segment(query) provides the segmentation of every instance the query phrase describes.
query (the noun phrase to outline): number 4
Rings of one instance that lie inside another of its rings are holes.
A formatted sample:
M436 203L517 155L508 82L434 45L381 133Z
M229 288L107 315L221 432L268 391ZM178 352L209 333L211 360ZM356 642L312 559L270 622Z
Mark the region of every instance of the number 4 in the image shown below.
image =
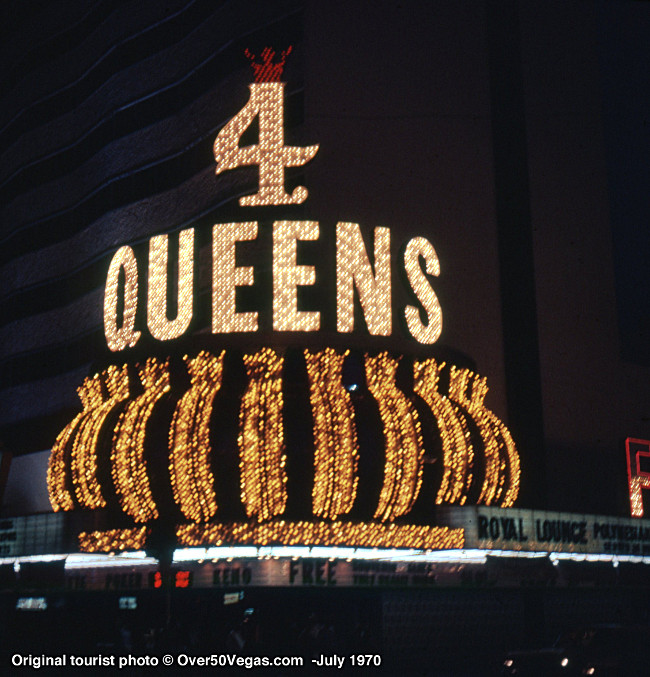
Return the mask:
M294 147L284 145L283 115L284 111L284 82L263 82L249 84L250 94L249 100L236 116L225 125L216 138L213 149L217 165L216 174L243 166L259 166L259 189L257 193L239 199L240 206L262 206L292 204L301 204L307 198L308 192L304 186L297 186L289 196L284 187L284 167L301 166L313 158L320 146ZM252 146L242 147L238 145L242 135L250 125L256 116L259 116L259 144Z

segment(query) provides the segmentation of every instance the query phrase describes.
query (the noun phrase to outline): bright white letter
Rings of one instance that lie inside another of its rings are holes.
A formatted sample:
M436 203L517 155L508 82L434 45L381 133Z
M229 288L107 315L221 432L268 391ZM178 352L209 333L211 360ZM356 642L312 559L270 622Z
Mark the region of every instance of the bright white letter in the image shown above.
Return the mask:
M212 333L255 332L258 328L258 313L252 311L239 313L235 311L236 286L251 286L254 282L254 272L252 267L236 267L235 246L236 241L254 240L257 236L257 222L216 224L213 229L213 266L212 289Z
M366 323L370 334L389 336L392 330L391 303L390 238L390 230L386 228L376 228L374 232L375 275L369 262L358 224L339 222L336 227L337 269L337 331L342 332L352 332L354 324L354 288L356 287Z
M152 237L150 241L149 253L147 323L151 335L158 340L169 340L181 336L187 329L191 321L193 312L193 279L194 257L194 230L190 228L179 232L179 252L176 320L168 320L167 312L168 235L164 234Z
M278 331L318 331L320 327L320 312L297 311L297 285L314 285L316 278L314 266L298 266L296 262L297 257L296 244L297 240L317 240L319 235L319 227L317 222L309 221L281 221L273 223L273 330Z
M419 309L409 305L405 308L405 316L409 332L419 342L425 344L433 344L439 337L442 330L442 313L439 301L422 270L419 261L420 255L424 260L426 274L438 276L440 272L439 260L433 247L429 241L421 237L416 237L409 241L404 253L404 266L410 284L416 296L421 303L428 318L428 322L426 325L421 322Z
M104 306L104 326L107 343L110 350L116 352L135 345L142 334L134 329L137 306L138 280L137 262L132 248L128 246L122 246L115 254L109 267L105 289ZM118 301L118 284L120 269L124 269L124 300L122 326L118 327L117 309Z

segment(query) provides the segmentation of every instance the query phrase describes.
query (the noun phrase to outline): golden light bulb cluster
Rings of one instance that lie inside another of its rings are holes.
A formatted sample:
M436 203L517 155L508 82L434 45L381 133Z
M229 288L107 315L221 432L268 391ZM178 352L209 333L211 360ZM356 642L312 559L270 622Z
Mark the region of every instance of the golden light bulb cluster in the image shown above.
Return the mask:
M81 532L78 537L79 547L81 552L99 552L132 551L142 550L145 548L146 538L150 530L145 526L128 529L117 529L105 531Z
M431 358L424 361L414 363L414 392L422 398L431 410L437 423L441 438L443 454L443 478L436 497L436 504L450 504L457 503L462 505L466 502L468 491L472 482L473 447L470 434L463 414L449 399L439 392L438 388L440 373L446 363L437 363L435 359Z
M53 510L72 510L77 505L88 510L106 506L106 487L101 488L98 476L98 443L110 413L122 408L113 436L110 460L113 482L122 510L140 524L159 518L144 453L148 423L158 402L170 391L169 365L152 358L138 368L144 392L136 397L129 381L127 366L113 367L85 381L79 391L84 410L60 433L53 447L46 478ZM479 502L488 505L512 506L519 492L520 468L516 447L505 425L484 405L487 383L471 371L451 368L449 399L439 392L440 373L444 365L430 359L414 363L414 392L429 407L438 424L443 452L443 478L436 497L436 504L465 504L473 481L474 450L467 423L471 418L479 428L486 458ZM287 498L283 419L283 357L276 350L265 348L243 358L249 380L240 404L238 444L241 499L249 518L262 522L284 514ZM313 420L314 460L311 513L322 519L335 520L351 512L357 495L359 451L355 414L350 396L343 384L343 365L348 353L329 348L319 351L304 351ZM174 500L188 520L205 522L214 518L218 508L211 455L210 428L215 396L221 387L224 353L215 356L205 350L192 359L185 358L192 384L175 405L168 437L168 466ZM408 513L417 499L422 481L424 447L416 408L395 382L398 360L387 353L365 357L366 380L379 409L384 434L384 477L374 517L383 523ZM74 495L67 488L71 480Z
M137 522L146 522L158 517L158 511L151 490L144 453L144 446L147 423L157 402L170 390L170 378L167 363L161 363L154 358L149 358L144 365L139 367L139 376L145 391L129 404L120 416L115 430L111 457L112 467L112 475L122 509Z
M179 232L178 280L177 291L177 317L173 320L168 319L167 297L168 249L168 235L164 234L152 237L149 244L149 252L147 316L147 325L152 336L159 340L169 340L181 336L188 328L192 318L193 310L194 248L194 229L190 228Z
M368 387L378 405L383 424L385 456L384 473L384 481L374 516L382 521L392 520L410 511L419 493L422 480L422 462L424 451L417 411L413 405L396 385L395 376L399 361L385 352L373 357L366 355L365 364Z
M314 482L312 492L312 510L314 515L328 519L335 519L351 510L356 497L358 481L357 470L359 453L353 407L350 396L342 381L343 364L348 352L338 353L331 347L319 352L304 351L310 386L310 401L313 415L314 453Z
M127 368L125 364L121 369L111 365L105 372L86 381L85 405L87 412L80 424L72 446L71 461L72 476L77 500L82 508L95 509L107 506L97 476L98 463L97 448L100 432L108 416L120 402L129 398L129 381ZM109 395L104 398L104 391Z
M390 336L392 329L390 255L390 230L386 228L375 228L374 237L375 273L368 259L359 226L354 223L338 222L336 228L337 331L342 332L351 332L354 328L354 292L356 288L369 333L375 335Z
M141 333L135 330L138 290L138 276L137 261L132 248L128 246L122 246L114 255L109 267L105 289L104 306L104 328L108 347L112 351L120 351L135 345L140 337ZM118 327L118 298L120 271L123 271L124 277L123 311L121 325Z
M450 397L465 409L478 426L485 450L485 476L478 502L487 505L498 504L505 508L513 505L519 492L520 480L520 466L518 454L513 440L505 425L490 411L483 404L488 389L486 379L481 377L467 369L458 369L452 366L450 376ZM509 485L504 496L503 492L508 474L509 474ZM503 448L507 452L504 459L500 453Z
M248 516L262 521L283 514L287 500L284 446L282 380L283 357L271 348L264 348L256 353L245 355L243 359L247 370L249 382L241 404L238 443L240 455L240 474L241 498Z
M169 439L170 462L169 466L171 483L175 501L187 519L197 522L207 521L213 517L217 509L217 504L214 489L214 476L210 466L211 446L209 436L209 424L213 409L214 399L221 386L223 369L224 350L216 357L205 351L201 351L194 359L184 356L191 379L191 386L178 403L175 409L170 430Z
M319 227L317 222L309 221L278 221L273 223L273 331L318 331L320 327L320 313L311 311L298 311L298 285L306 286L315 284L316 278L315 268L311 266L297 265L297 240L317 240L319 235Z
M496 500L500 502L501 507L509 507L513 506L519 494L521 469L519 455L517 451L515 443L508 429L498 417L491 411L483 407L483 411L494 430L500 452L505 449L507 457L507 471L509 474L509 480L505 486L505 496L503 496L504 483L500 484L500 490ZM506 461L502 459L500 467L501 472L506 471Z
M458 369L452 366L450 374L450 397L464 407L472 417L479 429L485 450L485 476L478 502L490 505L494 503L498 495L499 486L502 481L498 444L493 431L482 411L483 400L487 390L474 373L467 369Z
M69 511L74 509L73 498L66 486L66 475L67 459L74 436L80 422L88 412L84 409L59 433L51 450L46 478L50 502L54 511ZM81 394L85 389L87 379L78 390L83 404L85 401Z
M369 523L325 522L288 522L278 520L264 524L244 523L184 525L177 528L177 537L180 544L189 547L197 547L208 544L216 546L226 545L287 546L301 545L308 546L344 546L364 548L412 548L430 550L462 549L464 545L464 530L445 527Z
M217 164L216 173L244 166L259 166L259 188L256 194L240 198L238 203L242 206L261 206L291 204L301 204L306 198L309 192L302 186L295 187L290 196L284 189L284 167L300 166L312 159L318 150L318 145L303 147L284 146L284 82L262 82L249 84L250 96L248 102L222 129L215 140L213 150ZM259 137L257 145L240 147L238 141L257 115L259 126Z

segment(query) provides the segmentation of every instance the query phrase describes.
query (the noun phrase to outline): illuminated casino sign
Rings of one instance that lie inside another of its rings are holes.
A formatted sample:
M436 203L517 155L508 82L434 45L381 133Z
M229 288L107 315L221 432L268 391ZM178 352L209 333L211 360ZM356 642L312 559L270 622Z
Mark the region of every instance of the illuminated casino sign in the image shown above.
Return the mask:
M115 529L80 534L81 550L114 550L143 547L156 524L173 524L178 544L345 545L376 547L458 548L463 546L463 529L432 526L435 505L513 505L519 492L519 456L507 427L485 406L486 380L470 370L421 353L423 345L432 348L442 332L442 310L431 281L441 273L434 246L423 236L401 243L400 271L391 270L391 230L385 227L374 228L372 248L366 248L361 225L345 221L329 226L310 220L275 219L270 226L272 303L269 333L260 331L260 311L237 308L238 289L254 286L256 269L238 262L238 243L254 242L269 225L245 217L212 227L209 269L211 313L209 332L200 332L201 347L181 357L150 355L139 361L127 359L144 334L137 320L142 299L137 282L146 267L146 327L152 339L172 345L190 332L197 292L194 227L178 233L178 259L170 266L169 235L156 235L148 241L148 262L139 261L134 248L125 244L115 253L108 269L104 301L104 329L109 351L127 356L85 380L78 392L84 408L60 433L53 447L48 472L48 487L53 510L103 510L114 518ZM239 198L240 208L262 207L271 209L304 203L309 193L303 185L287 192L285 169L307 164L318 153L318 145L302 147L284 144L284 83L279 81L288 49L276 64L272 50L265 49L260 60L247 52L255 74L247 104L220 130L213 147L217 174L242 167L256 167L259 174L257 192ZM301 308L300 291L316 284L318 266L298 265L298 242L317 241L327 227L334 228L335 327L340 340L355 331L355 305L359 304L368 335L389 338L400 323L420 348L418 359L384 349L363 352L312 340L322 332L321 311ZM402 278L419 304L404 306L399 323L393 315L393 285ZM304 347L283 346L283 331L313 337ZM259 127L257 144L241 147L241 138L256 119ZM175 292L175 318L169 319L169 288Z

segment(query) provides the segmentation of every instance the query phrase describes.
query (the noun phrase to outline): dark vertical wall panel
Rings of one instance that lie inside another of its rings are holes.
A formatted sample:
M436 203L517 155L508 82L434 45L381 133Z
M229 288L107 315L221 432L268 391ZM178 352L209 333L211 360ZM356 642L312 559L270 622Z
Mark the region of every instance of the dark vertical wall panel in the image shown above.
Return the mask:
M509 420L512 432L519 445L524 472L522 479L522 502L538 507L544 506L545 476L543 428L534 261L530 207L525 109L518 10L516 0L488 0L487 8L488 57L489 61L497 228L498 232L499 264L503 327L503 344Z

